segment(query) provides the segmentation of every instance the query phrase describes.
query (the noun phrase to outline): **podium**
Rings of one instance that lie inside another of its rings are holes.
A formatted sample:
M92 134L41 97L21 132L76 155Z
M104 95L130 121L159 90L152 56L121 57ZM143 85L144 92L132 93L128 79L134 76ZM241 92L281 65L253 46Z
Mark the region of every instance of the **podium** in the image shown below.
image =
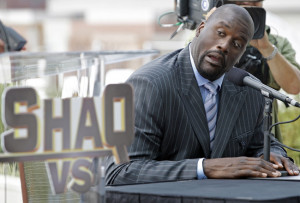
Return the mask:
M41 79L38 81L46 81L50 79L50 85L41 89L39 93L44 98L55 98L64 97L62 94L66 87L62 84L65 76L70 75L77 77L78 92L72 94L72 97L83 98L101 96L105 88L105 76L107 64L108 65L140 58L147 58L158 54L158 50L140 50L138 51L110 51L88 52L73 52L51 53L28 53L22 52L4 53L0 55L0 86L5 87L31 86L34 88L39 84L36 82L30 82L30 80ZM33 156L28 157L28 162L21 162L19 165L22 190L23 202L52 202L56 201L63 202L90 202L92 201L103 202L104 188L104 167L102 161L103 157L98 158L95 154L93 159L93 163L90 169L97 181L94 181L93 186L85 195L70 191L59 194L54 194L47 176L47 168L45 162ZM11 157L0 156L0 162L15 162L21 159L17 156ZM1 133L8 128L1 129ZM112 153L105 153L109 155Z
M19 84L29 79L39 78L43 78L51 76L58 76L62 74L76 71L79 78L82 74L86 74L91 85L89 88L89 96L99 95L104 85L105 66L139 58L143 58L155 55L160 52L156 50L141 50L139 51L110 51L88 52L72 52L50 53L36 53L14 52L4 53L0 55L0 84L12 83Z

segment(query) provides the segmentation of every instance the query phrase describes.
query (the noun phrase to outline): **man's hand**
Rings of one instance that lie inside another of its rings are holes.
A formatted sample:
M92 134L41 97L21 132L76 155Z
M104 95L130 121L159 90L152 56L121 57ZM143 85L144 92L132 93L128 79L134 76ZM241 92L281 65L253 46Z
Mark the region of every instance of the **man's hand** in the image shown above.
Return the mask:
M253 177L278 177L282 174L276 170L279 168L278 164L273 164L260 158L244 157L237 157L233 158L227 158L209 159L205 159L204 162L203 167L205 175L209 178L232 178ZM275 163L279 163L277 157ZM283 163L287 164L287 160ZM274 160L276 159L271 158Z
M300 72L296 66L292 64L279 52L278 52L272 60L267 61L269 67L271 71L271 73L275 80L282 89L286 92L290 94L299 94L300 90ZM249 44L256 48L257 48L262 55L266 58L271 55L274 50L274 48L271 42L269 42L268 35L265 31L264 37L260 39L251 40Z
M278 169L284 169L290 174L288 175L294 176L295 174L295 176L299 175L299 169L290 159L274 153L270 153L270 161L278 166ZM263 156L260 157L263 158Z
M268 57L272 53L274 48L273 47L271 43L269 41L267 32L265 31L263 38L259 39L254 39L250 41L250 45L258 49L260 52L264 57Z

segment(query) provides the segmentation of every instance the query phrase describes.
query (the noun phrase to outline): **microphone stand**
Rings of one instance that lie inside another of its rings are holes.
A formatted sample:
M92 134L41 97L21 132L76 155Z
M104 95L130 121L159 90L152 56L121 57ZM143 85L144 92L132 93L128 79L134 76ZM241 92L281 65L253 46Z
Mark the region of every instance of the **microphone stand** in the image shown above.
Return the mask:
M272 106L273 98L271 98L265 97L265 101L264 116L264 147L263 152L264 156L264 160L269 161L270 161L270 148L271 140L269 136L270 132L269 133L269 128L272 124Z
M263 152L264 156L264 160L270 162L270 150L271 140L270 136L274 136L269 131L269 129L272 124L272 106L273 98L265 97L265 101L264 116L264 147ZM289 174L288 173L287 171L280 170L281 176L285 176Z

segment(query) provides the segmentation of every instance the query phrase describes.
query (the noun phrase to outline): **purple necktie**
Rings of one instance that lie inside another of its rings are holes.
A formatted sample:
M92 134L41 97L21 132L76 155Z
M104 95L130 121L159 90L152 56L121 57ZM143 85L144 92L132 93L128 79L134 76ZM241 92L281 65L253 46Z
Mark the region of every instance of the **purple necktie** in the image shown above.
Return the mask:
M209 82L210 83L206 83L204 86L209 92L206 97L204 104L206 112L207 122L208 122L208 126L210 137L210 148L212 149L214 138L216 126L217 114L217 110L216 95L217 91L216 90L217 88L213 83Z

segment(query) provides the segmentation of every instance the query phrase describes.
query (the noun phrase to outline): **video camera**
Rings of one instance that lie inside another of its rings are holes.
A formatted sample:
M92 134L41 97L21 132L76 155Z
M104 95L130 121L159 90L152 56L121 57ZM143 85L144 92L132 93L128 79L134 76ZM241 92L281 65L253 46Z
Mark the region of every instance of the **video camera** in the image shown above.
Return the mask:
M177 20L180 25L178 29L174 32L171 38L175 36L180 29L187 29L194 30L201 22L205 20L208 13L213 7L219 7L225 4L229 4L234 2L243 1L241 0L175 0L175 12L177 16ZM260 7L244 7L249 13L254 21L255 31L253 39L261 39L264 35L265 27L265 23L266 13L264 9ZM246 0L249 1L253 1L257 2L262 0Z
M27 42L23 37L14 30L12 28L5 26L0 20L0 38L5 44L5 51L20 51L24 46Z
M177 20L185 25L183 27L191 30L193 30L203 21L204 21L207 14L213 7L218 7L222 5L223 5L223 0L176 0L175 5L175 11L177 15Z

